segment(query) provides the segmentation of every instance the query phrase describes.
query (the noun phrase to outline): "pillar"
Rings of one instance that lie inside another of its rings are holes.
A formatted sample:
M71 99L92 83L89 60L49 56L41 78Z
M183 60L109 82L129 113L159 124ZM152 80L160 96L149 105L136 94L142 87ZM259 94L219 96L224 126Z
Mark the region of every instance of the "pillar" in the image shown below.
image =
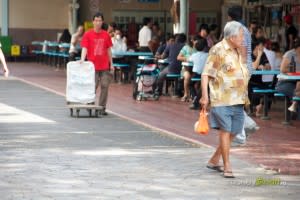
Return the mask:
M184 34L188 35L188 0L180 0L180 29L179 29L181 33L186 33Z
M2 12L1 10L2 20L1 35L4 36L8 36L8 0L2 0Z

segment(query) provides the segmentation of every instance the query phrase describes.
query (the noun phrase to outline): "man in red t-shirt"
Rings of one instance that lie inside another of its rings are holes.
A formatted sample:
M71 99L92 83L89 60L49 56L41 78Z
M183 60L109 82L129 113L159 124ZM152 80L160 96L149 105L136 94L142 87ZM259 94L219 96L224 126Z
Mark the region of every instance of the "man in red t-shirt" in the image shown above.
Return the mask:
M104 20L102 13L96 13L93 17L93 29L84 33L81 43L82 50L80 63L86 59L94 63L95 71L95 80L96 90L98 87L100 81L101 91L99 98L98 104L104 108L100 114L107 115L106 110L105 112L107 102L108 92L109 86L112 80L112 73L109 71L114 70L112 63L112 56L111 51L112 43L111 38L107 31L102 29L103 20Z

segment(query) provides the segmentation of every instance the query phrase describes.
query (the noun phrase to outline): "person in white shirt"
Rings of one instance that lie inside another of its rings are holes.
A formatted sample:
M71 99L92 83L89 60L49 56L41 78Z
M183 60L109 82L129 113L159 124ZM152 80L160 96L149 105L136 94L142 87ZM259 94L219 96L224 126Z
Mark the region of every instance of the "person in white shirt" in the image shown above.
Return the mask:
M3 66L3 72L5 73L3 73L5 77L8 77L9 73L9 70L6 63L5 56L4 55L1 46L2 48L1 42L0 44L0 59Z
M122 33L120 29L115 29L114 36L113 38L112 36L112 45L113 43L112 50L113 55L116 52L125 52L127 50L126 37L122 37Z
M79 48L82 37L84 33L84 28L81 24L79 27L78 25L77 31L73 34L72 35L70 44L69 55L69 59L70 61L74 61L76 56L80 57L81 53Z
M115 28L114 35L111 39L112 39L112 43L113 45L111 49L113 61L113 63L124 63L124 64L128 62L129 61L125 59L127 58L123 56L118 56L114 55L117 53L126 52L127 50L127 38L122 36L122 32L119 28ZM120 77L121 78L120 82L122 80L121 76L125 75L124 79L128 80L128 73L129 73L127 68L123 68L115 67L115 80L119 79L116 77ZM125 73L121 73L125 71L127 72Z
M269 62L269 64L271 68L271 70L275 70L276 67L275 66L276 55L274 51L270 50L265 47L264 47L263 51L265 54ZM271 83L273 81L274 75L263 75L262 77L262 81L265 83Z
M150 50L148 46L148 44L152 37L152 29L151 31L152 24L152 20L150 18L146 17L145 17L143 21L144 23L143 27L140 29L138 37L139 47L139 51L149 52Z
M280 49L280 45L279 42L275 41L276 42L272 42L271 46L271 50L275 52L274 70L280 70L280 66L283 58L283 54Z

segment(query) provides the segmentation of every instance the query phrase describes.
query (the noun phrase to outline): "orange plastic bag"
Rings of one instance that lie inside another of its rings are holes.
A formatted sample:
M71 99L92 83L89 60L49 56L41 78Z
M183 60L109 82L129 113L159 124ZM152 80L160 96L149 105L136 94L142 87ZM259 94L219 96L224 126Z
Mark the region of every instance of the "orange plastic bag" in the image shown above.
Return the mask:
M206 109L202 109L200 112L198 121L195 123L194 127L194 131L197 133L205 135L208 134L210 128L209 125L208 119L208 115L206 111Z

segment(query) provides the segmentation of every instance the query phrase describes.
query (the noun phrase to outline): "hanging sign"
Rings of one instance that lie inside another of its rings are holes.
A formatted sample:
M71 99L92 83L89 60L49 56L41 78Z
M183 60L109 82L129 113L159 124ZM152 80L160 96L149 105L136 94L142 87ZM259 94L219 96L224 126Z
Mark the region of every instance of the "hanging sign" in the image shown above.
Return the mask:
M242 4L242 0L225 0L225 2L224 0L225 4L236 4L241 5Z
M291 7L291 9L290 14L292 15L296 15L300 13L300 3L299 5L295 5Z
M158 0L138 0L138 2L143 3L157 3L160 1Z

